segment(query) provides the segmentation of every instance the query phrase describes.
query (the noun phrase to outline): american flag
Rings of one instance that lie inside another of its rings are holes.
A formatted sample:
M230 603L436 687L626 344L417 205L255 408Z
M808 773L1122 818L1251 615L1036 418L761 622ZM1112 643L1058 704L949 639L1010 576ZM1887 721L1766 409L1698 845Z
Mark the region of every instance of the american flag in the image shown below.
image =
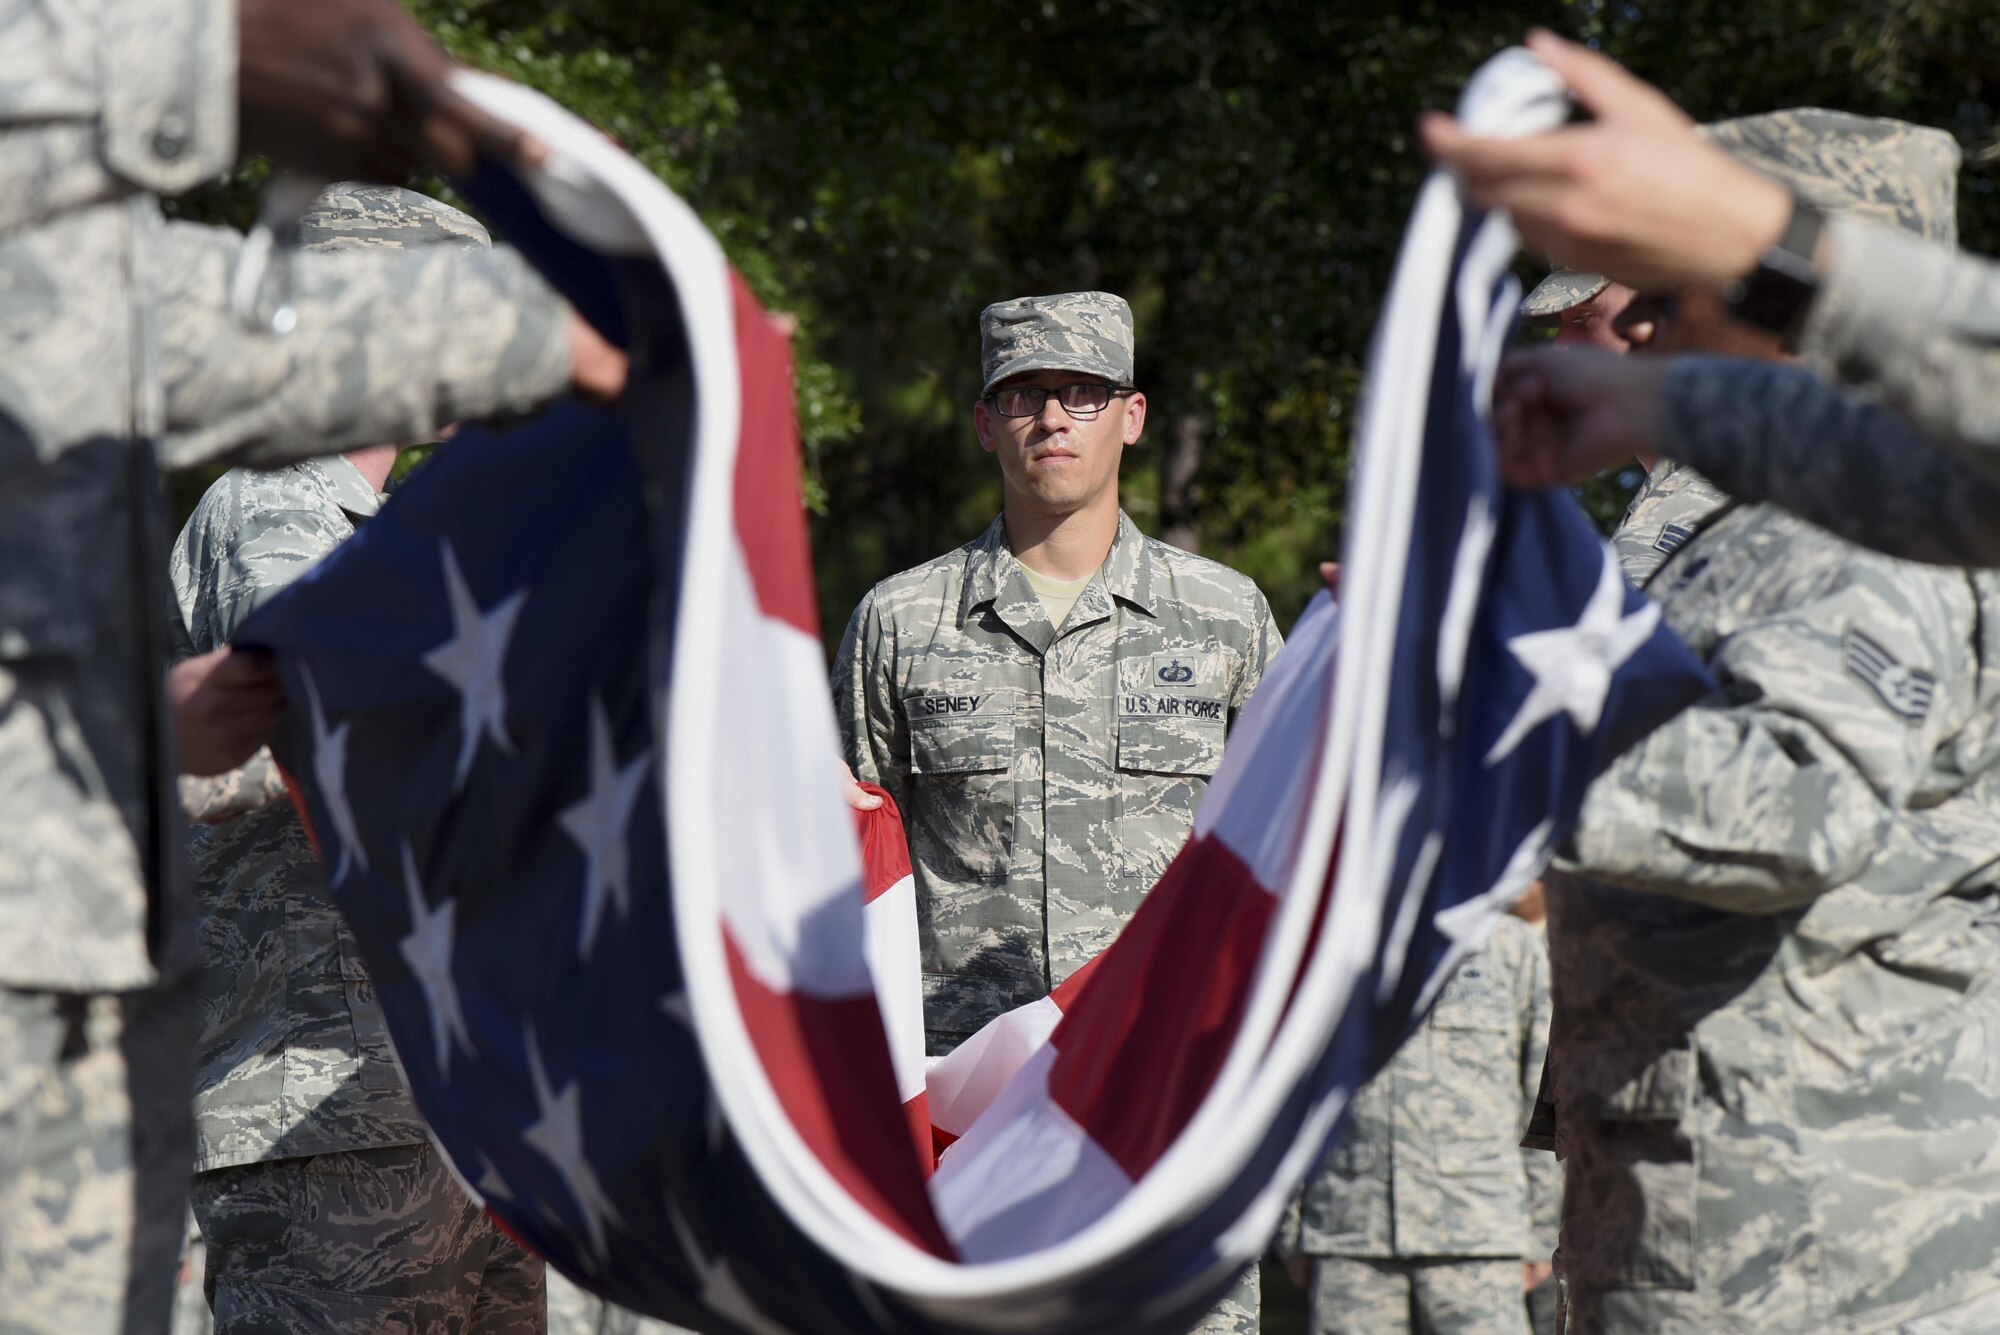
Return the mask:
M412 1091L452 1164L496 1218L559 1268L609 1299L712 1331L1185 1331L1257 1254L1355 1087L1379 1066L1566 834L1591 774L1705 687L1699 667L1632 590L1571 499L1500 491L1484 413L1517 295L1506 219L1466 213L1446 177L1424 186L1374 347L1340 607L1312 605L1240 723L1185 849L1111 948L1053 998L1000 1019L925 1076L914 974L915 909L892 815L856 827L842 800L797 476L786 348L691 212L614 146L543 99L500 81L468 79L467 93L551 146L549 162L523 175L492 169L465 190L634 360L634 386L615 411L566 406L516 430L469 429L442 449L353 541L258 616L239 638L275 650L293 703L279 751L300 789L336 894L362 944ZM1523 53L1508 53L1475 76L1460 111L1473 126L1520 133L1561 118L1560 83Z

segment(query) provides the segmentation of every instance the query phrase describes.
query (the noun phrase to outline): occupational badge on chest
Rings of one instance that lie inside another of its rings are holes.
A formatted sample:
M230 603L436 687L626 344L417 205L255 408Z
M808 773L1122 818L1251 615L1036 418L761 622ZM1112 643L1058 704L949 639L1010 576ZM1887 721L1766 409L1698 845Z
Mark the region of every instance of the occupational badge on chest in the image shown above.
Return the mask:
M1119 713L1127 718L1144 716L1222 720L1226 718L1226 704L1211 672L1207 655L1199 653L1155 654L1146 660L1143 674L1131 672L1130 666L1120 673L1125 683L1119 694Z

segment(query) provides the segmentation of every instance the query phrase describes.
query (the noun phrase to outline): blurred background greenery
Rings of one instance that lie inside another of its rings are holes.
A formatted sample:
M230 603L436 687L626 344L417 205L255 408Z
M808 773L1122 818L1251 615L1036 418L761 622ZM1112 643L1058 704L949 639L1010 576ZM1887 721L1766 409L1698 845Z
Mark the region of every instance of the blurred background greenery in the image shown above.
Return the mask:
M1339 548L1348 445L1366 344L1422 164L1411 139L1417 113L1449 105L1470 70L1536 22L1599 45L1666 89L1701 119L1807 103L1902 117L1951 129L1968 152L1960 212L1969 247L2000 246L1995 110L2000 64L1991 0L1591 0L1533 5L1414 0L990 0L986 3L645 0L412 0L415 12L461 60L543 89L617 138L700 211L765 304L797 315L798 402L825 631L832 638L871 582L967 540L998 510L998 475L971 433L979 308L1012 295L1102 287L1127 296L1138 319L1138 379L1152 403L1145 441L1126 460L1125 505L1142 528L1246 570L1288 625L1315 586L1314 562ZM194 217L247 220L263 170L254 163L182 205ZM1613 519L1635 474L1586 489L1598 517Z

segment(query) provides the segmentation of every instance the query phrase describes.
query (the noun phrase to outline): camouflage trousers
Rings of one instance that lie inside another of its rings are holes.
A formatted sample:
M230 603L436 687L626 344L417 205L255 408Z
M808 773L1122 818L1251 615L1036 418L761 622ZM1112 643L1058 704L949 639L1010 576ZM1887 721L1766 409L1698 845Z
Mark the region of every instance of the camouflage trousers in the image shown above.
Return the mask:
M100 1332L158 1332L169 1320L179 1259L193 1140L190 1106L195 1015L191 992L184 983L134 993L93 995L0 991L0 1331L12 1335L96 1335Z
M1310 1300L1310 1331L1323 1335L1526 1335L1528 1328L1520 1259L1380 1260L1322 1256L1314 1260Z
M308 1156L212 1170L196 1176L192 1200L206 1244L206 1289L219 1335L499 1335L539 1334L546 1329L543 1264L502 1232L459 1186L429 1143Z
M547 1271L548 1335L690 1335L684 1328L637 1314L586 1292L551 1268Z
M1258 1335L1260 1319L1260 1282L1258 1266L1252 1264L1238 1280L1234 1288L1221 1299L1194 1329L1191 1335Z
M1697 1309L1685 1293L1660 1290L1627 1290L1628 1301L1609 1318L1593 1322L1571 1309L1566 1311L1559 1329L1562 1335L1592 1335L1603 1331L1658 1332L1662 1335L1760 1335L1755 1326L1719 1315L1712 1305ZM1993 1335L2000 1330L2000 1282L1980 1295L1950 1307L1890 1325L1843 1325L1842 1330L1867 1330L1873 1335Z

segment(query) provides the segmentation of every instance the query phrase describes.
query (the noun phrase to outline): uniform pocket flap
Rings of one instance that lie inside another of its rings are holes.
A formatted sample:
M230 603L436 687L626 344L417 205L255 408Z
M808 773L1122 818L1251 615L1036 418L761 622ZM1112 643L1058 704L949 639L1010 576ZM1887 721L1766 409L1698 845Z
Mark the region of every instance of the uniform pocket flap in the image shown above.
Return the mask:
M935 775L1004 771L1011 767L1014 737L1010 719L976 720L937 722L910 729L912 773Z
M1680 1121L1690 1112L1696 1079L1694 1055L1690 1045L1666 1050L1586 1045L1562 1057L1568 1076L1563 1082L1566 1092L1583 1105L1576 1110L1580 1115L1608 1121Z
M1119 719L1117 741L1117 768L1128 771L1209 776L1218 769L1225 740L1225 728L1221 721L1126 716Z

